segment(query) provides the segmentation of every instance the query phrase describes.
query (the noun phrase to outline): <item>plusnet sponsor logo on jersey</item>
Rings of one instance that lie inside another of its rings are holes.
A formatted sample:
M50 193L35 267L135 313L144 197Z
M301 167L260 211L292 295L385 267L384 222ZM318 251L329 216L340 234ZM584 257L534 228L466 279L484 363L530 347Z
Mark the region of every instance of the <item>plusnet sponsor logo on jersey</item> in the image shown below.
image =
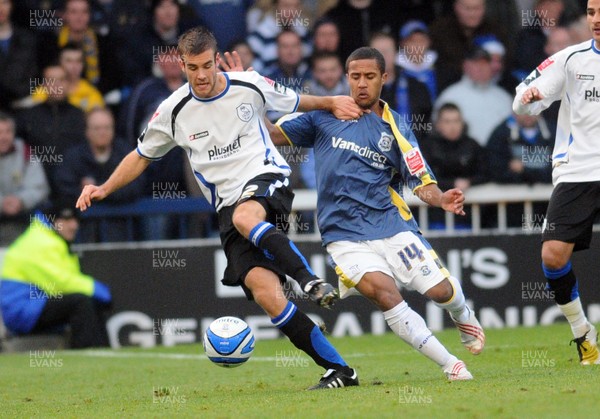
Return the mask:
M595 87L594 87L590 90L585 90L584 95L584 97L586 101L595 102L600 102L600 90L599 90Z
M213 148L208 151L208 156L210 161L224 159L232 155L237 153L241 148L240 136L231 143L226 146L222 147L213 146Z
M340 137L332 137L332 144L333 148L341 149L345 150L349 150L356 153L361 156L373 160L373 165L377 167L382 167L387 163L387 158L383 155L378 152L371 149L367 146L360 147L359 145L351 141L345 140Z

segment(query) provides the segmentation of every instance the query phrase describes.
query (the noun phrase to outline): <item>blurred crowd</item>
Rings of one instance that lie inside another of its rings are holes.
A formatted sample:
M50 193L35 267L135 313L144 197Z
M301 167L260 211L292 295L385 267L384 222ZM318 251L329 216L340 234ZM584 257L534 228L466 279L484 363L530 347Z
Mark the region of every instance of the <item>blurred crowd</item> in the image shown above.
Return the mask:
M299 93L318 95L348 94L344 65L346 57L357 47L369 45L381 51L386 60L388 77L382 96L415 133L442 189L487 183L551 183L551 153L559 104L555 104L540 116L516 116L510 110L516 85L549 56L565 47L591 39L585 20L586 0L307 0L0 0L0 245L9 243L29 225L32 212L54 200L75 200L86 183L102 184L120 161L132 148L158 105L184 82L176 49L177 37L190 26L205 25L215 34L221 51L238 51L245 65ZM118 205L144 198L178 197L184 199L200 195L180 149L173 149L163 160L153 163L143 177L108 198L107 203ZM284 146L281 151L295 170L292 179L294 188L315 188L314 162L309 151ZM136 237L165 239L178 238L178 231L169 221L153 219L141 224ZM210 219L194 220L201 228L191 229L191 234L201 238L217 232ZM83 220L79 241L98 241L98 230ZM112 220L110 241L126 240L118 220ZM274 121L280 114L267 115Z

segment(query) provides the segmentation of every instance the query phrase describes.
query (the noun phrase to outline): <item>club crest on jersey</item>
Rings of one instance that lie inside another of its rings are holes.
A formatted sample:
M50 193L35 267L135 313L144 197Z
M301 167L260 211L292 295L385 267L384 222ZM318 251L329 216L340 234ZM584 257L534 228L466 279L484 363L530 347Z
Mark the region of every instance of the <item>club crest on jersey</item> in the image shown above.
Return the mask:
M254 111L252 105L247 103L243 103L236 108L237 112L238 118L244 122L247 122L251 120L254 114Z
M393 141L393 138L388 134L384 132L382 132L378 144L379 149L384 152L389 152L391 149Z

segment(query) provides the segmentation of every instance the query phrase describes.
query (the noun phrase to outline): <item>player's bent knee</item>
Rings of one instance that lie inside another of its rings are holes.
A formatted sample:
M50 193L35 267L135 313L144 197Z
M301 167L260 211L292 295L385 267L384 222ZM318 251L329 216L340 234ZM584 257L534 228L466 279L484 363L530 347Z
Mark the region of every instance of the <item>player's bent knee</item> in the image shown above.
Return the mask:
M391 309L395 307L403 301L403 298L398 290L393 291L385 289L376 290L371 299L382 311L386 311Z
M567 247L566 249L561 245L548 242L544 242L544 244L542 247L542 261L545 266L551 269L559 269L567 264L570 258L571 253Z
M449 301L453 297L454 293L454 289L447 277L440 282L428 290L425 294L428 298L438 303L445 303Z
M232 216L232 222L235 227L240 233L246 237L248 234L244 233L250 231L253 226L249 225L250 224L248 216L247 211L243 210L244 209L237 208Z
M249 289L256 303L260 305L267 313L274 316L280 313L287 303L287 299L284 294L278 276L271 271L261 267L254 267L246 275L244 282L245 286Z

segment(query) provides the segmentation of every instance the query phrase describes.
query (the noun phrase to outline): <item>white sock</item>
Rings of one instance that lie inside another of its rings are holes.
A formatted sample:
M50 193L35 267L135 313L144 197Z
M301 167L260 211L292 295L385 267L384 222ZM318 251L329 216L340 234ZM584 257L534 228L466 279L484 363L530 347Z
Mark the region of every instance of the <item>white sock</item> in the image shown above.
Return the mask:
M437 306L448 311L452 318L458 321L467 321L469 317L469 311L467 308L463 291L459 281L451 276L448 278L454 290L453 297L452 295L451 299L444 303L440 303L434 302Z
M584 335L590 328L589 324L582 307L581 302L579 297L574 300L564 305L559 305L557 304L560 309L567 319L571 327L574 337L578 338Z
M395 307L383 313L386 321L394 333L422 354L443 367L447 365L452 356L427 327L425 321L419 314L415 312L403 301Z

